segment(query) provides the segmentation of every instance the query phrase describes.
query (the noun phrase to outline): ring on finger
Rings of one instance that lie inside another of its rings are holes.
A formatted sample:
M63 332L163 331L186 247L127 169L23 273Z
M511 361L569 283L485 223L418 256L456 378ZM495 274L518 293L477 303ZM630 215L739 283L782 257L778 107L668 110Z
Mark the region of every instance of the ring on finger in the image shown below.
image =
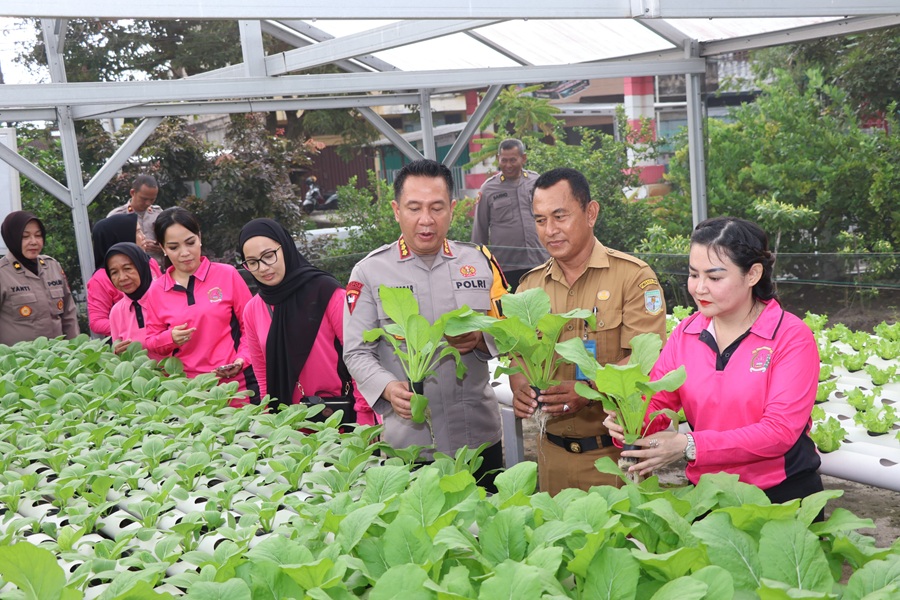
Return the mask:
M651 448L655 448L659 447L660 443L660 441L659 440L654 438L654 439L649 440L649 447Z
M563 405L563 412L568 412L570 409L569 405L567 403Z

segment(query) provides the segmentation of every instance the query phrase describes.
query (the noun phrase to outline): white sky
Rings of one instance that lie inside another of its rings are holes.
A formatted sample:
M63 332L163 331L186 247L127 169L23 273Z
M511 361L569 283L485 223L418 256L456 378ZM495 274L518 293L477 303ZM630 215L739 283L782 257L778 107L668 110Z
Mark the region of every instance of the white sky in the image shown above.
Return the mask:
M33 31L31 24L25 20L2 17L0 21L0 66L6 83L11 84L39 83L42 79L31 74L23 66L13 60L18 53L17 43L32 39Z

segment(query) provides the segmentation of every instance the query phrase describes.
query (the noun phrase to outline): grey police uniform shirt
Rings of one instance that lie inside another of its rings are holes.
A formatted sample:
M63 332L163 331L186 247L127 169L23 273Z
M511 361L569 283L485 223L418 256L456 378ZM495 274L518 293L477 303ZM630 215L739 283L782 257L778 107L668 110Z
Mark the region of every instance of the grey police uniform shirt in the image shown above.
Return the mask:
M63 335L69 340L80 334L75 303L61 267L55 259L42 255L38 257L38 275L34 274L23 266L10 254L0 258L0 344L12 345L21 341L29 341L41 336L52 338Z
M134 211L131 207L129 202L112 210L108 213L107 217L120 214L129 214L133 213L137 215L138 223L144 235L148 240L157 241L154 229L156 219L163 209L157 205L152 205L143 213ZM164 256L161 250L155 250L148 253L161 264L163 260Z
M538 176L536 172L524 170L522 175L514 180L506 179L501 172L491 177L482 185L476 205L471 242L489 246L503 270L517 270L530 269L547 261L550 257L541 244L537 234L532 208L532 192Z
M377 413L384 416L384 440L393 447L402 448L412 445L431 446L431 439L426 423L418 424L397 415L389 402L380 396L387 385L394 380L407 381L404 371L391 346L385 340L366 344L362 338L364 331L391 323L382 307L378 294L379 285L410 288L418 302L421 315L433 323L441 314L465 306L487 313L490 307L493 273L489 262L480 250L468 244L447 241L431 266L409 250L402 239L372 252L354 267L348 284L344 318L344 361L360 392ZM425 380L424 393L429 400L436 450L451 454L464 445L473 448L485 443L494 444L502 439L498 403L490 383L486 354L476 350L461 356L468 370L462 379L456 378L454 359L446 357L440 361L433 375ZM490 351L495 353L492 340L486 339Z

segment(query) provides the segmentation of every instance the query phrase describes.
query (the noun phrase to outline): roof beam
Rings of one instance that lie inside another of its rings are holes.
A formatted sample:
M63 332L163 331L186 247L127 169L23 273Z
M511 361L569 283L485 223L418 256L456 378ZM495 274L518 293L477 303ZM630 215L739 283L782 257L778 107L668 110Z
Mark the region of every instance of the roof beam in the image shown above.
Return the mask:
M812 40L832 36L841 36L866 31L900 25L900 15L891 16L850 18L774 32L724 40L701 43L700 50L701 56L712 56L732 52L755 49Z
M276 72L268 71L273 75L307 69L326 64L332 63L336 60L347 59L403 46L493 24L498 21L451 20L453 21L404 21L355 34L329 40L283 54L284 58L283 67Z
M464 32L470 37L487 46L500 54L521 65L526 66L532 65L533 63L514 53L500 44L492 40L480 33L471 30Z
M403 154L412 161L418 160L424 158L422 154L388 123L380 115L376 113L370 108L360 108L359 112L386 138Z
M200 79L54 84L0 85L0 105L28 108L62 104L75 106L96 104L99 97L110 103L132 104L135 97L150 102L260 98L295 95L367 93L373 91L399 91L446 87L477 88L494 85L535 83L571 79L677 74L705 72L705 60L696 59L662 60L639 62L626 60L568 65L406 72L306 75L260 78Z
M473 113L466 123L464 128L460 133L443 160L443 164L450 166L455 164L460 155L476 132L485 118L489 110L499 95L504 86L494 85L489 87Z
M555 2L540 0L520 0L514 3L503 0L444 0L440 2L423 2L419 0L394 0L384 3L367 0L304 0L267 0L260 2L241 0L162 0L141 3L116 0L40 0L3 0L2 16L58 18L73 17L119 19L139 18L158 19L393 19L523 19L596 18L710 18L832 16L894 14L897 10L897 0L759 0L604 0L559 0Z
M263 22L263 30L267 33L286 43L301 47L307 46L314 42L322 42L336 38L332 35L301 20L282 20L278 21L268 20ZM375 71L391 71L398 70L397 67L383 60L370 55L356 57L351 61L338 61L334 63L351 72L365 71L365 67Z
M60 183L44 171L5 145L0 143L0 159L8 164L34 183L71 208L72 204L69 189Z

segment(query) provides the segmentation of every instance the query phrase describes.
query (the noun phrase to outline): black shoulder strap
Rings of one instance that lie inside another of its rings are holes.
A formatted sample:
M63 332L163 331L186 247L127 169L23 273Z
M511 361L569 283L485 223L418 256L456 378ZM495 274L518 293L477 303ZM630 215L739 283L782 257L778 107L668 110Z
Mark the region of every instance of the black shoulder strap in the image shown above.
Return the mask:
M337 364L337 371L342 383L342 391L343 395L348 396L352 393L352 378L343 360L343 347L337 336L334 337L334 346L337 352L338 359Z

